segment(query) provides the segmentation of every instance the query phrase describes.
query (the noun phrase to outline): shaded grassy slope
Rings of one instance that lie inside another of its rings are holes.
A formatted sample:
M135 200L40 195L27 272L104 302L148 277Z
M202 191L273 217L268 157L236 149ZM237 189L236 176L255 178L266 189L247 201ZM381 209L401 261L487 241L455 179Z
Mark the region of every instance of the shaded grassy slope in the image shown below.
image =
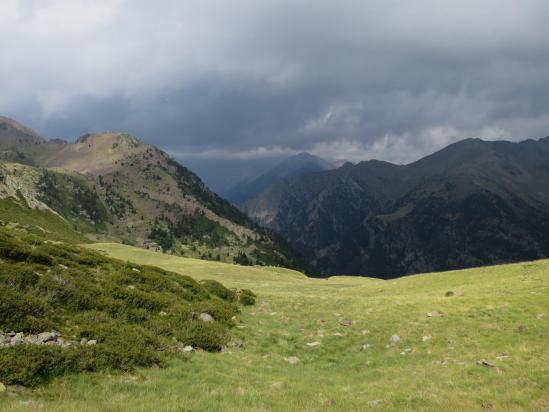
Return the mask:
M388 281L363 278L341 277L324 280L307 278L297 272L276 268L243 267L168 256L116 244L90 245L123 260L152 264L199 279L216 279L231 287L250 287L258 294L259 304L241 314L244 324L235 331L247 344L247 348L223 350L220 355L196 353L188 363L173 361L168 369L146 370L124 376L94 375L63 378L43 390L3 400L6 410L28 410L30 400L47 411L119 411L265 411L478 410L494 407L498 410L542 410L549 405L549 348L549 260L409 277ZM339 319L352 320L352 326L340 326ZM286 359L297 356L301 361L293 366ZM400 342L389 342L393 334L401 335ZM477 365L482 358L491 366ZM311 342L321 342L320 346L308 347Z

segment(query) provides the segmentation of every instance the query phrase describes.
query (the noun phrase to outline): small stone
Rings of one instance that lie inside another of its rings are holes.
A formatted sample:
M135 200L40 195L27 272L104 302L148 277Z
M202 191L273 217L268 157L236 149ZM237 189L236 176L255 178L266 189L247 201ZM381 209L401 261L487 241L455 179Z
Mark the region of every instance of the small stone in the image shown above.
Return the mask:
M161 316L167 316L167 313L164 311L160 311L159 314Z
M23 343L24 342L22 333L19 333L12 337L11 336L10 344L11 346L15 346Z
M367 402L367 405L371 407L375 407L379 405L382 401L383 400L377 399L375 400L371 400Z
M231 342L227 345L236 348L240 348L242 349L246 347L245 341L238 339Z
M88 339L86 338L82 338L80 342L80 345L86 345L88 341Z
M352 321L350 320L341 319L337 322L342 326L346 326L344 327L350 326L352 325Z
M298 357L292 356L284 359L289 363L292 364L292 365L300 363L300 359Z
M214 320L214 319L210 314L206 313L200 313L199 318L202 321L207 323L209 322L213 322Z
M192 346L188 345L186 346L185 346L180 350L185 353L190 353L195 351L195 350Z
M57 338L58 334L54 331L50 332L44 332L37 335L38 344L44 343L55 340Z
M276 381L272 383L270 387L273 389L281 389L283 386L283 382L277 381Z
M315 341L313 342L311 342L307 343L307 346L310 347L316 347L321 345L321 342Z
M25 342L28 344L39 345L43 343L42 340L41 342L38 335L30 335L25 338Z
M90 340L88 341L87 341L86 345L91 346L95 345L97 344L97 340Z
M137 268L132 268L132 271L139 273L142 272Z
M371 346L371 344L363 344L360 349L362 351L367 351Z
M495 365L484 359L481 359L476 362L478 364L476 365L487 367L494 367Z
M427 317L442 317L443 315L443 314L435 310L436 311L429 312L427 313Z
M393 342L399 342L401 339L400 335L396 334L394 334L390 337L390 341Z
M345 335L344 334L339 332L334 333L334 337L335 336L341 337Z
M422 337L422 341L425 342L431 339L431 336L430 335L426 335Z
M370 333L370 331L366 329L361 331L362 335L366 335Z
M65 265L61 264L57 265L62 269L65 270L69 268Z
M57 341L58 344L63 347L67 347L71 346L71 342L67 341L66 341L62 338L58 338Z

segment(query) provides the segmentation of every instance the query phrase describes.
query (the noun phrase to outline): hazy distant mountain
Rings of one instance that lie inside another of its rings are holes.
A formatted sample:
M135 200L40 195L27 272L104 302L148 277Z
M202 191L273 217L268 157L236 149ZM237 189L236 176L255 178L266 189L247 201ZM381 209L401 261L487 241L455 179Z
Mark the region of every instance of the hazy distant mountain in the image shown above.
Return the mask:
M119 133L86 134L72 143L61 140L47 141L31 130L10 119L0 117L0 220L10 219L15 214L22 216L21 211L39 210L59 216L77 231L99 238L112 239L143 246L159 247L174 253L242 263L251 263L296 266L297 260L290 249L274 235L259 227L235 207L209 190L198 177L157 148L127 134Z
M242 182L224 194L226 198L235 204L241 204L255 197L279 180L307 173L329 170L335 168L335 166L323 159L305 152L303 152L285 159L272 168L256 178Z
M210 189L223 197L235 186L244 181L253 180L273 167L285 159L285 157L273 157L242 159L226 158L202 158L179 156L177 160L198 175Z
M359 274L386 278L407 274L549 257L549 138L519 142L488 142L477 139L464 140L409 165L396 165L379 161L362 162L356 165L348 164L334 170L304 175L279 181L246 204L244 209L258 221L278 231L313 264L318 268L321 274Z

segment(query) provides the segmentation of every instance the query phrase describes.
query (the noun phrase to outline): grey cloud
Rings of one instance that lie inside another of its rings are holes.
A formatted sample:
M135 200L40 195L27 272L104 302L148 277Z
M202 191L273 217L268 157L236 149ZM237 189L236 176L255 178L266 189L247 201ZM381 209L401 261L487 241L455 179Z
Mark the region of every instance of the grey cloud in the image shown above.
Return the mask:
M145 1L108 1L100 2L54 1L32 2L8 0L0 19L0 75L5 86L0 98L0 112L26 122L48 137L73 138L88 131L124 130L186 157L215 157L268 156L307 150L332 158L382 158L398 162L407 162L462 137L519 139L549 135L549 49L548 2L532 0L447 1L435 0L420 2L390 0L382 2L354 1L164 1L160 5Z

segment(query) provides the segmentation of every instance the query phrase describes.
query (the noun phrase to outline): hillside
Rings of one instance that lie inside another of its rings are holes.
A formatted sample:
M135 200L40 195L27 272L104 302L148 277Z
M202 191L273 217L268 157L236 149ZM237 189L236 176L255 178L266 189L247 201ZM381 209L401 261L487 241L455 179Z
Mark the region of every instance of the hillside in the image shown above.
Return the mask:
M336 168L325 160L306 152L302 152L284 160L255 179L247 180L240 183L226 192L225 197L233 203L237 205L242 204L249 200L254 198L262 192L277 182L283 179L297 176L308 173L333 169Z
M470 267L507 262L536 259L549 256L549 138L519 142L487 142L477 139L467 139L409 165L398 165L377 161L362 162L356 165L347 164L338 169L281 180L244 205L244 210L257 221L276 230L325 276L332 274L357 274L389 278L406 274Z
M31 387L46 383L55 377L68 374L106 370L113 371L130 371L137 367L162 366L170 356L178 356L197 350L219 351L230 339L229 327L234 326L233 317L239 313L238 303L253 304L255 300L252 291L233 291L214 281L197 282L189 277L167 272L158 268L125 263L102 256L92 251L49 240L31 234L24 228L0 227L0 350L0 389L5 389L5 384Z
M72 236L83 234L90 239L114 240L182 255L246 264L265 264L301 267L300 261L288 246L272 234L256 225L244 214L208 189L198 177L157 148L129 135L121 133L87 134L70 143L60 140L45 140L32 131L10 119L0 118L0 171L0 202L6 213L0 215L0 220L13 221L13 214L19 214L18 223L32 224L38 210L51 215L53 220L65 221L60 226L66 234L72 229Z
M174 411L330 411L397 410L474 411L478 410L521 411L543 410L549 403L549 376L547 372L549 328L549 260L434 274L411 276L388 281L355 277L335 277L328 279L311 279L293 271L277 268L245 267L165 255L118 244L92 246L124 261L158 265L165 269L201 279L216 279L230 287L251 288L259 296L256 306L242 309L241 323L234 330L235 338L244 341L244 347L226 348L218 354L194 352L187 362L174 360L164 369L142 369L126 374L98 373L61 378L35 392L8 387L11 397L0 397L4 411L29 411L29 406L44 411L142 411L151 410Z

